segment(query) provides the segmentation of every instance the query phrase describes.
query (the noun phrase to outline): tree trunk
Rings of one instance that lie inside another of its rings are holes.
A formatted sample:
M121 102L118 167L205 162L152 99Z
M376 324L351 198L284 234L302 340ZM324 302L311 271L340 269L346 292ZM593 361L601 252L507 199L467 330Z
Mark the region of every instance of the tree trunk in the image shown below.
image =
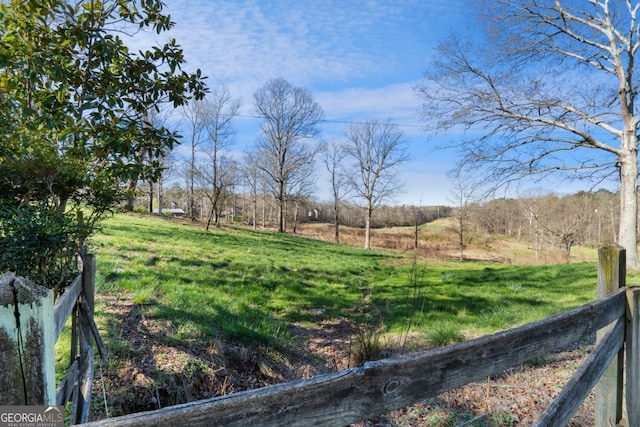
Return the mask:
M459 238L459 259L460 261L464 261L464 219L461 214L461 216L457 219L459 219L459 234L458 232Z
M213 207L212 207L208 216L208 219L206 224L206 228L207 232L210 228L210 225L214 215L215 211Z
M365 220L365 234L364 249L370 249L370 218L368 214Z
M371 248L371 244L370 228L371 224L372 212L371 204L369 201L369 205L366 212L365 227L365 236L364 249L368 249L367 250Z
M235 189L232 185L232 198L231 217L231 222L232 224L235 222L236 212L237 200L237 196L235 192Z
M217 228L220 228L221 226L221 220L223 212L223 207L219 206L216 208L215 217L215 223Z
M131 212L134 210L135 198L135 194L137 187L137 180L131 180L128 186L128 195L125 206L125 211Z
M153 210L154 192L154 184L152 180L150 180L149 183L149 213L153 214Z
M253 215L253 229L256 230L257 228L257 195L254 194L253 201L252 200L253 207L252 205Z
M189 215L192 220L195 218L194 205L195 207L194 192L194 184L195 162L195 147L194 142L195 134L193 137L192 135L191 154L189 176L190 183L189 181L190 188L189 186Z
M264 229L266 225L266 196L263 190L262 201L262 228Z
M627 138L623 138L623 144L622 153L619 158L620 164L620 220L618 237L620 245L626 249L627 264L627 268L632 271L640 270L640 265L638 261L637 240L637 225L638 203L637 190L638 181L637 150L637 139L635 135L628 134Z
M281 181L279 184L278 205L278 214L279 216L278 221L279 225L278 226L278 232L283 233L285 232L285 195L284 182Z
M334 241L339 244L339 211L337 201L334 205Z
M162 184L163 180L162 176L158 181L158 192L157 197L158 209L158 213L162 215L163 201L163 186Z
M297 228L298 210L298 201L296 201L294 205L294 210L293 223L292 230L293 234L296 234Z
M287 223L287 219L286 215L288 207L286 200L283 203L283 208L281 212L282 230L282 232L286 232Z
M565 243L563 246L565 257L565 261L568 265L571 261L570 260L570 255L571 251L572 243Z

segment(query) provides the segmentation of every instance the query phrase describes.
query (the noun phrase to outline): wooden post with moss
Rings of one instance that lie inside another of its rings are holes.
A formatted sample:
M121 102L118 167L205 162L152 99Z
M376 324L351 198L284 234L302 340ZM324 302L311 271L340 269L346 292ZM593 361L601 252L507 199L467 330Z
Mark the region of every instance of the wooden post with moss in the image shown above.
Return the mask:
M0 361L2 361L2 370L0 374L0 406L42 405L55 405L56 400L54 347L56 338L53 317L53 291L34 284L26 279L16 276L12 273L5 273L0 278Z
M596 387L595 426L600 427L618 425L622 418L623 396L624 347L622 347L601 378ZM610 245L598 249L598 274L597 297L600 299L626 286L626 250L618 245ZM598 342L613 328L613 324L599 330L596 335L596 341Z

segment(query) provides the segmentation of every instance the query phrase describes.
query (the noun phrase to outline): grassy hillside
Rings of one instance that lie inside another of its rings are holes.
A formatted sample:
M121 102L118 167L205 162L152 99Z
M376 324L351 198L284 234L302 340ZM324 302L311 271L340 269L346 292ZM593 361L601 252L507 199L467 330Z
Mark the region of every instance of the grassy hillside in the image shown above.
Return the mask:
M428 331L430 324L452 321L464 332L485 333L538 319L583 304L595 297L596 266L592 264L578 264L543 266L515 266L487 263L442 263L435 265L394 252L372 251L293 236L242 229L209 230L153 218L119 215L104 223L104 230L92 240L98 257L98 292L129 292L136 303L148 306L149 316L169 318L176 322L179 337L197 334L213 337L256 340L269 344L276 344L290 322L315 320L319 317L343 316L361 322L377 316L382 319L390 330L403 329L410 318L417 330Z
M295 236L233 228L207 231L198 226L149 217L118 214L105 222L103 231L91 239L97 258L97 318L111 352L107 375L110 386L111 415L148 409L314 374L330 363L301 330L311 331L346 324L341 339L348 341L352 356L359 340L370 339L382 347L404 348L403 337L412 336L415 346L440 345L533 321L575 307L595 298L596 265L592 263L565 264L549 266L519 266L482 262L439 262L414 259L411 254L376 250L371 251ZM298 371L301 365L307 366L305 373Z

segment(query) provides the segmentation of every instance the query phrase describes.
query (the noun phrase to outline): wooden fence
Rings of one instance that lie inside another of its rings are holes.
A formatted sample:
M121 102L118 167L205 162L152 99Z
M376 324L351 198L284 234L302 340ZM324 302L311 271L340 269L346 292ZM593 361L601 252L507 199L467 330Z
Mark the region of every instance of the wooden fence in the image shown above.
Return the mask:
M538 427L564 426L598 381L596 422L598 426L614 426L623 420L622 357L626 342L626 426L640 427L638 364L638 349L640 288L624 288L625 273L624 250L616 246L600 249L598 294L602 298L574 310L510 330L455 345L388 359L366 363L361 367L316 377L189 403L152 411L108 419L88 424L93 427L104 426L157 426L174 425L209 426L342 426L404 407L498 373L504 370L574 343L583 337L598 332L597 344L586 360L537 422Z
M94 354L92 341L96 343L100 357L106 362L107 353L93 318L95 283L95 257L88 253L83 259L81 271L54 305L52 291L10 274L3 275L0 282L0 358L4 365L0 380L0 405L6 406L27 405L64 405L71 399L71 424L87 423L89 417L92 385L94 374ZM59 386L55 388L55 344L71 315L71 334L70 365Z
M596 345L584 364L580 366L561 392L537 421L539 427L564 426L596 383L596 427L623 424L630 427L640 427L640 388L638 359L640 327L640 288L625 288L625 253L620 247L607 247L599 250L598 300L571 311L513 329L450 346L367 363L361 367L316 377L150 411L107 419L86 424L92 426L154 426L177 425L200 426L341 426L386 413L502 372L506 369L566 347L586 336L597 333ZM104 359L106 354L92 319L93 295L93 279L87 278L87 285L74 283L55 305L55 333L56 339L67 316L73 311L72 363L69 372L58 389L56 400L61 404L71 395L74 402L73 422L87 421L93 354L88 341L92 334ZM93 277L93 264L85 267L81 284L86 276Z

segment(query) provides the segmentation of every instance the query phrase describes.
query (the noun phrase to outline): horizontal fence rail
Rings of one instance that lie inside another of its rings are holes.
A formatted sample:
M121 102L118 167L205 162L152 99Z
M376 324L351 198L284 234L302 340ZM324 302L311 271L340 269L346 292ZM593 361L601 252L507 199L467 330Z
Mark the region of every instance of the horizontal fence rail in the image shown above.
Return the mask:
M589 367L605 363L623 344L626 307L625 289L621 289L602 299L585 305L571 311L513 329L450 346L367 363L362 367L316 377L184 404L158 410L107 419L86 424L92 426L153 426L176 425L203 426L217 425L232 426L328 426L345 425L401 408L501 372L509 368L569 345L617 321L613 330L594 350ZM573 400L585 397L561 400L543 416L562 421L577 406ZM590 388L600 374L586 368L574 375L572 390Z
M83 283L81 274L78 274L62 295L60 297L54 306L55 339L58 339L65 325L75 306L77 301L81 294L83 289L82 287Z

